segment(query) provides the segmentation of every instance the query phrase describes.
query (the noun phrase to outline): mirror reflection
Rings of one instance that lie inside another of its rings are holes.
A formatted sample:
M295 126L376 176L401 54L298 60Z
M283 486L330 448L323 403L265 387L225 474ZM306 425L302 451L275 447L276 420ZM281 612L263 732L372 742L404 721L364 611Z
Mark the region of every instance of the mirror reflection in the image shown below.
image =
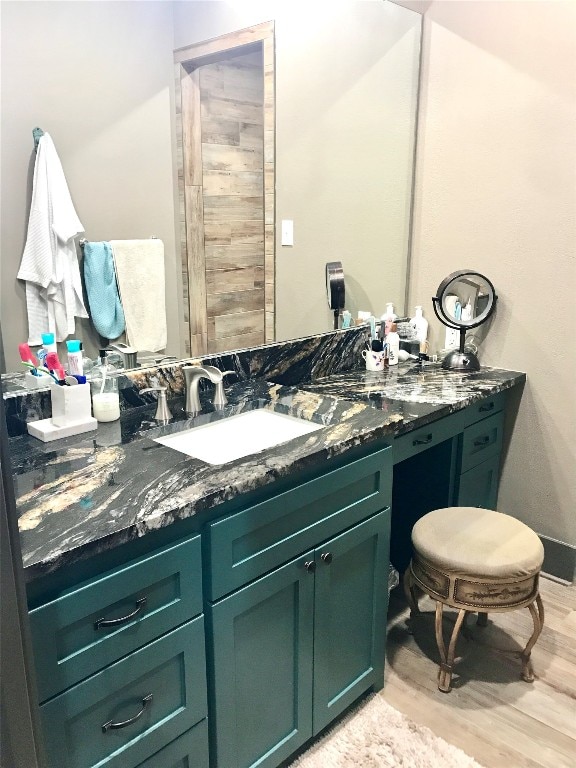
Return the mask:
M476 324L487 311L493 300L493 289L489 282L480 275L472 274L464 277L460 277L450 282L444 289L442 301L442 311L446 318L459 325L465 325Z
M380 315L389 300L402 313L405 299L417 77L421 16L384 0L331 3L329 14L312 4L199 2L19 2L8 0L2 3L3 134L2 177L1 319L7 370L21 370L17 346L28 338L24 284L16 278L23 250L30 207L34 153L31 129L38 125L52 135L78 215L91 242L159 237L165 250L167 344L161 355L185 356L190 348L187 299L189 286L183 276L177 162L179 137L173 50L268 21L274 22L276 118L275 127L275 209L265 223L274 245L272 280L275 309L273 339L282 340L332 329L332 314L325 302L325 262L342 260L346 278L347 308L355 316L360 309ZM110 340L99 337L89 320L76 320L75 338L82 338L86 354L93 359ZM282 245L282 221L293 222L293 245ZM231 349L254 344L241 332L235 334ZM146 350L138 350L138 361L146 360Z

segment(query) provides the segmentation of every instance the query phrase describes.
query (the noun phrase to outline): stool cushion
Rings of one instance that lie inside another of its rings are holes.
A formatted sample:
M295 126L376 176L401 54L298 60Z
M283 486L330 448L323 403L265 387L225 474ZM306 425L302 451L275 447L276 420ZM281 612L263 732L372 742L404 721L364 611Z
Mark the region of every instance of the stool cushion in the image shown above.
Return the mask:
M444 573L469 578L492 579L517 579L537 574L541 567L544 555L543 545L537 535L525 524L510 516L495 511L472 507L451 507L432 511L417 521L412 530L412 542L416 553Z

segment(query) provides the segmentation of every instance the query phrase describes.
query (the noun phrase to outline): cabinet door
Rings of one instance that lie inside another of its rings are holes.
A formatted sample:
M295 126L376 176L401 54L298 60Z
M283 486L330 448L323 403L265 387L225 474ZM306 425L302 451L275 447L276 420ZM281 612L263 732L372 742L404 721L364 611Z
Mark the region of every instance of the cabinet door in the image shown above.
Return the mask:
M383 684L386 620L388 597L387 581L389 557L390 527L390 510L388 509L330 540L316 550L314 668L313 733L318 733L369 687L381 688Z
M213 605L208 614L211 642L209 670L211 751L211 766L219 768L239 768L277 766L291 754L311 736L311 728L314 573L305 569L305 563L314 560L311 551Z
M465 472L460 476L457 505L461 506L478 507L489 509L496 509L497 502L500 458L500 453L492 458Z

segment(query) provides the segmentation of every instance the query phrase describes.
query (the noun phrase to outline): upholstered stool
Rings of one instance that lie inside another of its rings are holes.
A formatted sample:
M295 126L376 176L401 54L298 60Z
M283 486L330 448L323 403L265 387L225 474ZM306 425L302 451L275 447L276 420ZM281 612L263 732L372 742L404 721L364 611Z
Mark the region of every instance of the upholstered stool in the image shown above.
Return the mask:
M530 528L513 517L490 510L465 507L451 507L432 511L417 521L412 532L413 553L411 562L404 576L404 587L413 618L419 613L416 588L420 589L436 601L436 638L441 659L438 676L438 686L441 691L450 692L456 644L459 633L469 612L478 612L478 625L486 626L488 612L501 612L528 607L533 620L534 630L526 646L520 655L522 663L521 678L530 683L534 679L530 655L544 624L544 609L538 590L538 580L544 554L542 544L537 536ZM447 651L443 636L442 621L444 604L459 610Z

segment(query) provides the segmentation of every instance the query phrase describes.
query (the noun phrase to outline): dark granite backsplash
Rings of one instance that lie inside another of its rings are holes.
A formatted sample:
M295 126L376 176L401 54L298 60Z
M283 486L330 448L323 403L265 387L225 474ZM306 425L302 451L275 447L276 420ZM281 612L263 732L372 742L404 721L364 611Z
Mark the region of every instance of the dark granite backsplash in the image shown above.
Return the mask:
M149 404L155 400L155 394L139 395L140 390L153 386L168 386L168 398L180 396L184 393L184 377L181 369L184 364L205 364L212 365L223 371L232 371L237 375L227 377L226 384L255 379L264 379L275 384L290 385L310 383L320 378L350 371L359 368L361 351L365 346L369 332L368 326L360 326L344 331L337 331L216 355L212 355L143 368L118 375L122 410ZM51 417L51 399L49 390L27 390L22 385L22 374L3 376L2 381L5 400L8 435L13 436L26 433L26 423ZM201 388L207 388L212 385L202 381Z

